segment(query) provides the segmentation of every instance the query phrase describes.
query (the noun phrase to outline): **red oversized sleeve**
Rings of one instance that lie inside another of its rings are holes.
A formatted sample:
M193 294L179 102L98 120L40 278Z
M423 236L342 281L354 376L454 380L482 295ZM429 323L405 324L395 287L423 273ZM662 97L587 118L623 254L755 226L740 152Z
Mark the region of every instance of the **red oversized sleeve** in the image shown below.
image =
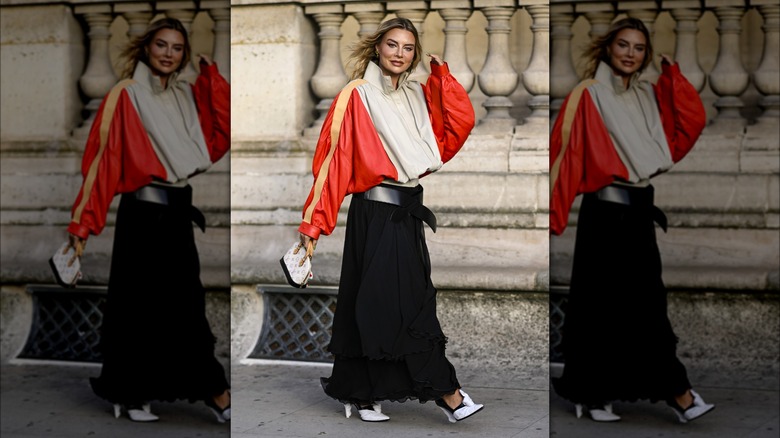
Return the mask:
M586 87L595 81L585 81L576 87L565 100L553 128L550 139L550 231L556 235L561 235L567 226L569 213L574 199L578 194L597 191L613 182L617 178L628 179L628 171L620 159L611 140L609 133Z
M447 162L462 148L475 124L475 114L468 94L449 71L447 64L441 65L431 61L431 74L427 82L423 87L434 133L436 137L443 163Z
M216 63L209 65L202 61L200 65L201 71L195 83L192 87L201 126L210 155L211 162L217 162L231 147L230 129L230 85L219 73Z
M82 162L83 181L72 210L72 218L67 231L86 240L90 234L97 235L104 229L108 209L115 194L135 189L151 182L153 177L166 178L166 173L156 156L147 134L125 88L132 81L122 81L104 99L98 111L87 141ZM143 168L144 172L128 171Z
M678 64L670 65L664 62L662 66L662 72L654 88L664 130L674 163L679 161L691 150L705 126L706 122L706 114L700 97L697 91L680 72Z
M329 235L336 226L339 209L346 194L372 187L380 183L386 178L397 179L397 172L392 166L388 166L389 161L369 115L363 104L356 87L366 81L356 80L347 85L334 100L324 122L317 145L312 166L314 182L304 206L302 222L298 231L317 240L321 234Z

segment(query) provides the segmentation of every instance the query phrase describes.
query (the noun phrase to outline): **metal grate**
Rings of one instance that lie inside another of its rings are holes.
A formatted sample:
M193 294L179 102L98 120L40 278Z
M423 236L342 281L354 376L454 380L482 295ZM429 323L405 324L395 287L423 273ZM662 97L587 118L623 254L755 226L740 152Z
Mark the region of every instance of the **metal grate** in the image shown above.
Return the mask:
M562 332L565 316L565 310L568 299L569 286L552 286L550 289L550 297L549 301L550 305L549 313L550 335L550 344L549 361L552 363L563 363L564 359L561 347L562 337Z
M99 332L103 319L102 307L107 295L106 288L86 288L66 289L55 286L30 286L26 289L33 297L33 320L28 339L18 358L87 362L102 362L102 356L97 350L100 338Z
M306 361L329 362L333 360L332 355L326 351L331 338L331 330L336 303L337 290L333 288L317 288L297 289L279 286L259 286L258 291L263 297L264 309L263 326L258 341L249 357L256 359L273 359Z

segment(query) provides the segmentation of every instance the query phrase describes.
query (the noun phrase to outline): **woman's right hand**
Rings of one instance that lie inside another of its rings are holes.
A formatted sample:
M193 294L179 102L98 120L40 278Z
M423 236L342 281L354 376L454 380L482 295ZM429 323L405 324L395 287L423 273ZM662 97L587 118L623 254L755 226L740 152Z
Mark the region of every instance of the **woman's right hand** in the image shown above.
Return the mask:
M69 234L69 238L68 241L69 247L73 248L75 252L74 256L68 262L68 266L71 266L75 262L76 258L80 258L83 253L84 249L86 245L86 239L83 239L73 234ZM63 253L67 252L67 248Z
M307 255L310 259L313 257L313 253L316 248L317 240L312 238L309 236L299 232L300 241L306 249Z

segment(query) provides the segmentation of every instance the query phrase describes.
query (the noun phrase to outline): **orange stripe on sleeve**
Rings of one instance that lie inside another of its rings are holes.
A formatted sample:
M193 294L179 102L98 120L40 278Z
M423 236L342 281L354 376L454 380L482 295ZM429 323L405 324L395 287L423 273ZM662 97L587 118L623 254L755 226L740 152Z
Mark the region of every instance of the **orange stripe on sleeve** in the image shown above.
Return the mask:
M100 141L99 148L90 166L84 181L82 192L82 197L79 204L75 210L73 215L72 222L80 223L82 213L89 200L96 179L100 161L107 145L109 130L120 94L126 87L136 82L131 79L127 79L120 82L112 88L106 100L102 115L101 124L99 130Z
M346 107L350 99L349 98L353 90L358 86L368 82L362 79L357 79L347 84L339 94L334 112L330 130L330 148L327 155L320 167L317 178L314 185L314 191L312 200L305 212L303 221L310 224L314 210L321 197L323 188L327 177L329 167L338 145L338 141L341 130L341 125L345 115Z

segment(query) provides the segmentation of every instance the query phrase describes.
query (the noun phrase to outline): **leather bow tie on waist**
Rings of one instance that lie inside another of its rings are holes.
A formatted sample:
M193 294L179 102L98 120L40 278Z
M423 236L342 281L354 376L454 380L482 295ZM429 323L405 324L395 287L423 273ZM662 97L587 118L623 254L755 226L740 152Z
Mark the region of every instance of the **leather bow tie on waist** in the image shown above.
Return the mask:
M653 186L649 186L642 188L632 188L615 185L609 185L596 192L596 197L602 201L611 202L641 208L646 208L650 210L653 219L666 233L668 224L667 218L663 211L654 205L654 190Z
M426 223L436 233L436 218L432 211L422 204L422 191L414 195L409 194L386 185L378 185L362 193L354 193L353 197L377 202L381 202L399 206L400 208L393 213L391 218L394 222L398 222L408 215L415 217Z
M192 205L192 188L188 185L184 187L165 187L154 185L147 185L132 193L137 200L147 202L163 205L178 209L188 209L192 221L204 232L206 227L205 218L201 211Z

